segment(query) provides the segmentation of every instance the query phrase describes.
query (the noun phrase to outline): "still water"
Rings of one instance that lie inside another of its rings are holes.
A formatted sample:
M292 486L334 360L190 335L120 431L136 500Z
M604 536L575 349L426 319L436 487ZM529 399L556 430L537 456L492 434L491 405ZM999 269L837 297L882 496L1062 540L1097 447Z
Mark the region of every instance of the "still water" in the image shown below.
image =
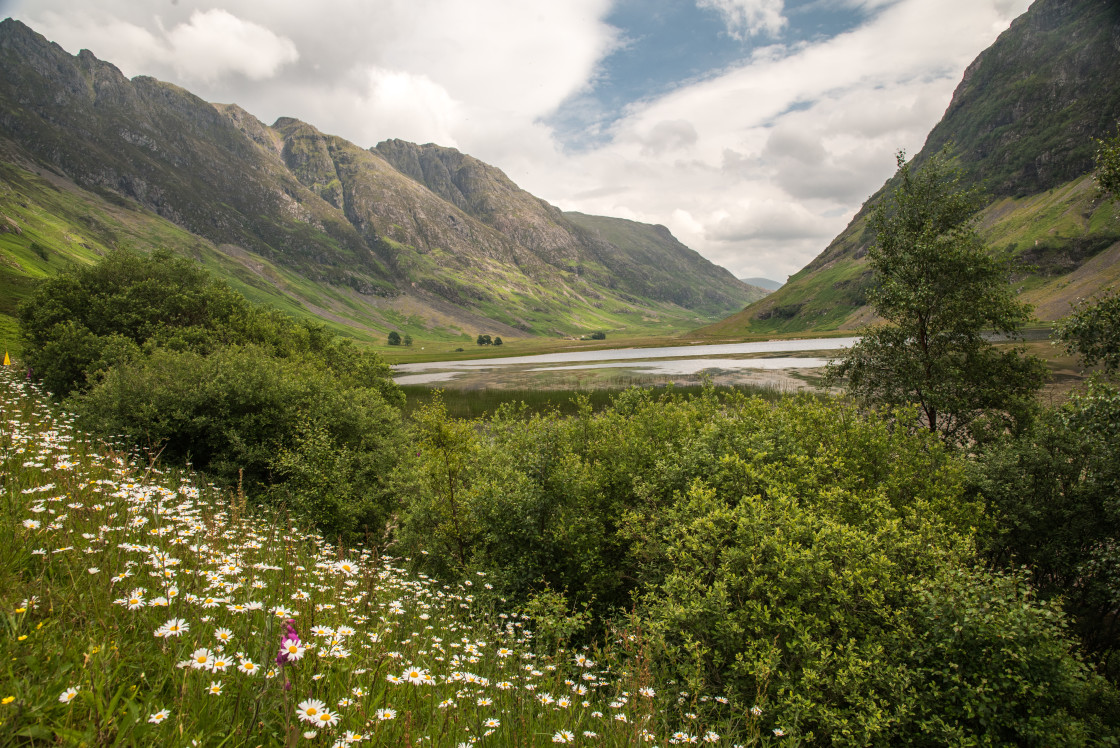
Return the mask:
M622 368L645 374L695 374L709 370L818 368L826 365L830 359L818 357L758 357L757 354L837 350L850 347L858 337L780 340L743 343L576 351L528 356L495 358L475 361L452 361L405 364L394 366L398 384L423 384L450 381L467 372L490 371L514 367L533 372L609 368Z

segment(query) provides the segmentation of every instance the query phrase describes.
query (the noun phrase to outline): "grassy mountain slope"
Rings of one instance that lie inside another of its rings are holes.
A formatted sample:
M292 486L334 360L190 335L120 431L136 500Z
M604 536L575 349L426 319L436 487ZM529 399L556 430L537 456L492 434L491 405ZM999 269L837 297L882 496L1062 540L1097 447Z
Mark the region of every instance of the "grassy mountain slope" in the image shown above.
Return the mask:
M159 243L198 258L252 298L325 321L348 335L378 341L392 328L425 339L472 339L480 330L507 336L577 334L598 328L629 334L673 333L739 309L750 300L750 290L679 244L657 248L686 254L693 276L660 278L644 287L615 283L613 278L644 277L645 269L625 267L632 254L591 238L568 223L557 209L517 188L495 168L447 149L470 168L456 170L467 192L435 191L385 160L376 149L367 150L287 117L268 127L235 105L212 105L175 86L142 76L131 80L87 51L74 56L10 18L0 24L0 136L7 189L0 210L12 220L0 238L7 292L0 304L0 335L10 339L11 312L35 276L60 270L68 262L89 262L106 249L125 242L142 250ZM553 232L541 217L563 224ZM53 259L43 260L32 243Z
M381 339L382 334L362 324L376 314L376 310L362 307L356 294L324 284L313 283L291 269L232 245L216 245L123 198L112 199L82 188L66 178L11 155L17 149L9 142L2 142L0 148L8 157L0 161L0 288L0 338L10 351L16 349L14 312L19 302L26 298L35 280L64 270L75 264L92 262L113 246L127 246L143 252L161 246L194 258L253 301L269 304L296 316L317 316L331 329L363 340Z
M565 212L564 218L583 232L596 257L610 275L611 281L632 292L664 299L687 307L708 311L731 302L733 292L745 286L748 302L765 296L766 290L744 284L723 268L711 264L695 251L683 246L664 226L647 224L618 218L588 215L576 212Z
M1052 320L1068 314L1071 303L1117 281L1108 259L1120 251L1120 222L1115 208L1101 202L1088 175L1093 167L1094 139L1111 136L1120 120L1120 19L1120 6L1109 0L1039 0L969 66L941 122L933 129L915 160L919 164L947 143L952 143L969 182L984 187L991 201L979 216L984 238L993 251L1008 252L1022 267L1015 280L1042 320ZM732 336L746 334L854 329L872 319L866 300L871 281L864 257L873 237L867 225L872 210L894 185L889 180L861 209L846 229L817 257L776 292L734 316L698 331L700 336Z

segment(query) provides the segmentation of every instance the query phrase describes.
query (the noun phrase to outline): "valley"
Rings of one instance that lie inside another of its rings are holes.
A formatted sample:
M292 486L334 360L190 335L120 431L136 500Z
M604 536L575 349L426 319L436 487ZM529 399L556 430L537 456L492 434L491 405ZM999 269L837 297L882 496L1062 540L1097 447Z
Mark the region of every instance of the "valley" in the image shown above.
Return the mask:
M108 18L126 69L140 58L179 82L129 74L85 48L74 54L16 17L0 21L0 502L0 744L18 746L431 746L435 748L747 746L1103 746L1120 744L1120 148L1120 6L1112 0L821 2L731 3L587 4L471 4L469 18L448 5L382 4L270 4L265 18L249 7L133 9L87 0L80 13L44 15L69 43ZM692 44L687 69L628 99L612 86L661 23L651 75ZM196 96L224 79L244 93L302 96L302 118ZM909 128L928 137L885 183L872 167ZM498 163L572 202L551 204L468 151L480 143ZM471 66L513 36L532 45L489 70ZM546 86L552 58L587 44L582 67L565 57L563 85ZM963 74L939 124L929 92Z

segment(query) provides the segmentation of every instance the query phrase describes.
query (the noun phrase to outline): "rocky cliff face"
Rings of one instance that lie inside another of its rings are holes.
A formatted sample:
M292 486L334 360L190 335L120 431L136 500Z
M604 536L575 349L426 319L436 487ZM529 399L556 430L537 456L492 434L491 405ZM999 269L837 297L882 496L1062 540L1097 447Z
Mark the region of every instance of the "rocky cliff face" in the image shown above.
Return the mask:
M532 251L548 264L561 267L570 262L577 262L586 251L582 239L557 208L521 189L500 170L454 149L431 144L419 145L397 140L379 143L373 150L399 170L476 219L495 229Z
M500 170L450 148L392 140L379 143L374 150L405 175L410 176L473 217L511 237L552 268L590 283L637 296L673 303L691 309L712 309L760 298L758 290L746 287L723 268L715 266L674 238L664 226L653 226L631 221L564 212L518 187Z
M74 56L10 18L0 24L0 138L83 188L132 201L221 248L254 254L312 281L388 299L411 294L428 300L410 307L424 314L438 306L446 322L448 303L461 307L462 315L538 334L615 321L605 311L654 317L666 310L637 309L650 304L673 304L677 317L726 315L752 299L748 288L678 243L655 239L644 254L634 248L654 235L634 223L635 231L618 233L625 249L568 220L557 208L519 188L498 169L452 149L390 140L368 150L289 117L267 126L234 104L212 105L178 87L145 76L127 80L117 68L85 51ZM672 274L640 266L647 262L673 267Z
M968 67L943 116L914 160L918 165L949 143L958 155L967 181L984 189L992 201L981 217L981 227L990 246L1018 258L1025 267L1064 268L1064 272L1023 270L1015 280L1045 320L1068 314L1071 302L1115 281L1111 272L1094 272L1095 282L1087 282L1081 269L1120 239L1120 226L1112 209L1102 204L1086 176L1092 169L1097 139L1115 134L1120 113L1120 4L1112 0L1039 0ZM872 280L863 257L874 238L867 226L871 210L894 185L890 181L865 203L849 225L824 251L775 293L707 331L712 334L853 328L871 319L866 297ZM1097 247L1100 251L1084 253L1083 246Z
M1085 174L1093 168L1094 139L1114 132L1120 112L1120 87L1116 73L1120 68L1120 5L1112 0L1039 0L969 66L942 119L931 132L920 156L925 156L952 142L968 165L969 176L995 197L1018 197L1043 192Z

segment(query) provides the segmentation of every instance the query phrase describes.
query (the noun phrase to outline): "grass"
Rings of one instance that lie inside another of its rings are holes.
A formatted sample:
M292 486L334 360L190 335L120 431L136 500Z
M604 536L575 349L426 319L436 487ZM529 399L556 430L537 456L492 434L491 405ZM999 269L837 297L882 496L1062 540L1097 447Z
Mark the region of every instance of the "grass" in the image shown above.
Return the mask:
M558 412L563 415L574 415L583 407L590 407L594 412L608 408L621 389L630 386L650 386L646 379L626 377L611 388L529 389L509 388L493 388L469 390L449 388L438 391L449 415L458 418L473 419L491 415L504 405L523 406L528 413ZM434 398L437 391L425 385L407 385L400 387L407 397L404 412L406 416ZM761 387L739 386L715 386L715 391L721 394L740 392L773 400L784 396L778 390ZM690 385L669 385L676 392L688 395L698 395L704 390L704 384Z
M761 745L779 741L765 715L712 694L683 694L675 684L658 680L642 630L627 627L584 649L566 649L562 640L534 639L531 621L488 594L484 576L456 581L420 577L384 546L344 546L309 532L283 513L254 506L250 496L220 492L193 476L132 459L113 445L95 446L11 367L0 370L0 665L0 731L9 745L239 745L530 746L564 743L603 746L719 742Z

